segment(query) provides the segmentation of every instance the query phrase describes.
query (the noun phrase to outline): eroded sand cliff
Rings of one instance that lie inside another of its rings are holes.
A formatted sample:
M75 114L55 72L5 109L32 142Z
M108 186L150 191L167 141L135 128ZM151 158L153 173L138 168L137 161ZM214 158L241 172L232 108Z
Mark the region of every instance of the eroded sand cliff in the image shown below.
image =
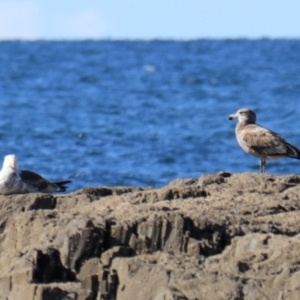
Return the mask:
M224 173L203 176L199 179L176 180L161 189L121 187L109 188L86 188L70 194L62 195L31 194L0 197L0 299L52 300L57 299L91 300L108 299L177 300L192 299L300 299L300 176L293 175L280 177L267 174L230 174Z

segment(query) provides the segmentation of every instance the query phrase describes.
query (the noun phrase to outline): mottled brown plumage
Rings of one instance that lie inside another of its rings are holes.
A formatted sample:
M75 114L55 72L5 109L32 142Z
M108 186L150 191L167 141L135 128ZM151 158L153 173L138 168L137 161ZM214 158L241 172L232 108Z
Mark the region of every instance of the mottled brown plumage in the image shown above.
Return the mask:
M285 157L300 159L300 152L298 149L287 142L277 133L262 127L256 124L256 116L255 112L246 108L238 110L235 114L229 116L229 120L238 119L235 131L237 140L242 149L247 153L259 158L260 158L261 162L261 172L264 173L266 165L266 160L277 159Z

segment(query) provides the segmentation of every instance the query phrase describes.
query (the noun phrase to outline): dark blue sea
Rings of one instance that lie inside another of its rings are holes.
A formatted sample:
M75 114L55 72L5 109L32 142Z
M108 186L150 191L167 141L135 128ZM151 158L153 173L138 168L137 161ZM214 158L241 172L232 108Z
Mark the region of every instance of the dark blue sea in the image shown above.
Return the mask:
M237 144L234 133L235 122L228 121L228 115L243 107L249 107L256 111L259 124L278 132L290 143L300 148L300 40L261 40L132 41L86 41L70 42L40 41L30 42L24 41L0 42L0 161L7 154L13 153L17 155L20 168L34 171L51 180L72 179L70 191L89 186L151 186L160 187L177 178L197 178L203 174L221 171L236 172L259 172L259 161L243 152ZM300 161L288 159L268 163L266 171L276 174L300 173Z

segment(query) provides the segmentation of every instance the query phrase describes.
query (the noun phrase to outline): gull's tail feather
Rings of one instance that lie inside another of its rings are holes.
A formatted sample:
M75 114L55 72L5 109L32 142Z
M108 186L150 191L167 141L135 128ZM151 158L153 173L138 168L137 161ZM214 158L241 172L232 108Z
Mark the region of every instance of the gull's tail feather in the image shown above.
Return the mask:
M291 158L298 159L300 160L300 153L299 149L298 149L292 145L288 143L286 143L287 149L287 156Z
M68 187L67 184L71 183L73 181L67 180L65 181L61 181L52 183L54 184L60 189L58 190L56 191L58 192L65 192Z

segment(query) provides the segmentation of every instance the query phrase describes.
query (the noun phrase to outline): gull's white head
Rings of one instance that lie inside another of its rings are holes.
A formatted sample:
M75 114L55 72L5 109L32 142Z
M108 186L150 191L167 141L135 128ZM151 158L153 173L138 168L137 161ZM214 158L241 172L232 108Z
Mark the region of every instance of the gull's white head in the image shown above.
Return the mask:
M247 108L241 108L243 109L239 109L236 113L229 116L228 120L238 119L239 122L244 122L250 124L255 124L256 120L256 116L255 112Z
M18 164L16 156L13 154L9 154L4 157L3 168L7 168L9 167L13 169L17 169L18 168Z

